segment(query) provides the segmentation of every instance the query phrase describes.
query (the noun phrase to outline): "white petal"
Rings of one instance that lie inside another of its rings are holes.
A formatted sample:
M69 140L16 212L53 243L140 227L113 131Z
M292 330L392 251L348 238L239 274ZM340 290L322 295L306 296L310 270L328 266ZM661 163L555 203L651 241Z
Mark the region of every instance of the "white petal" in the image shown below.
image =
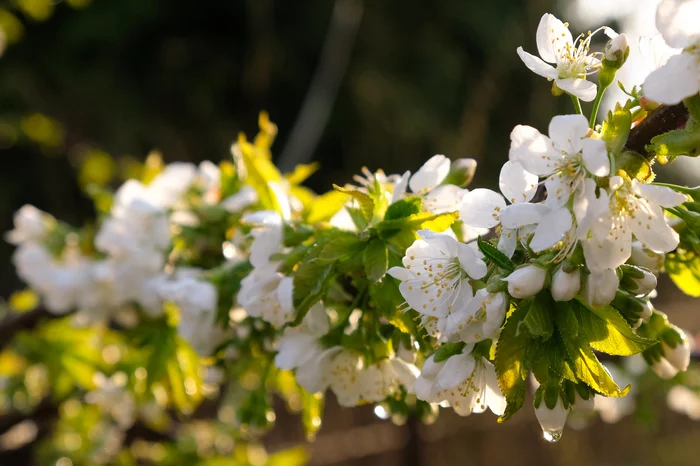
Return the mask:
M679 234L666 223L662 209L656 205L651 204L644 199L637 198L629 202L634 202L636 209L635 216L627 220L634 234L641 242L643 247L659 253L672 251L678 246L679 240Z
M464 196L467 191L455 185L447 184L449 185L443 185L429 191L423 198L423 206L426 211L436 214L459 211Z
M410 280L415 278L413 274L408 270L403 267L394 266L390 268L387 272L390 276L399 280Z
M522 47L518 47L517 52L519 56L528 69L539 75L549 79L555 79L558 75L556 69L552 66L546 63L541 59L529 53L524 51Z
M530 245L534 252L540 252L553 246L558 242L563 239L572 226L572 219L571 214L567 208L559 208L551 211L543 217L536 229L535 234Z
M462 201L462 205L460 209L460 218L465 224L473 227L490 228L498 225L501 212L505 209L506 205L505 201L501 195L491 190L480 188L466 193Z
M503 228L501 232L498 243L497 247L499 251L503 252L507 257L511 258L515 251L517 244L517 234L516 230L511 229Z
M494 366L489 361L484 361L485 367L486 393L487 400L486 401L489 408L495 415L502 416L505 410L507 402L498 385L497 377Z
M636 180L632 180L632 189L635 194L663 207L675 207L687 201L686 195L664 186L649 185L640 183Z
M450 389L456 387L469 377L475 369L475 359L469 354L462 353L449 358L441 370L436 379L436 381L441 388L446 389Z
M558 87L568 93L577 97L586 103L594 100L596 96L597 90L596 84L581 78L565 78L563 79L556 79L556 83Z
M556 51L566 49L567 45L572 46L573 42L571 33L567 27L557 18L553 14L546 13L542 17L539 23L536 36L538 51L542 59L550 63L557 63L557 56L562 55Z
M594 236L586 240L582 240L583 249L587 267L592 271L597 271L616 268L623 264L630 257L631 251L632 236L630 230L624 230L616 226L614 230L609 230L608 236L601 241Z
M527 172L540 176L545 176L551 173L559 164L561 157L561 152L555 149L552 142L548 137L543 135L536 129L530 126L518 125L512 131L510 136L511 140L511 145L509 153L509 160L520 163Z
M544 215L549 212L549 208L542 204L521 203L508 206L501 215L501 221L504 228L515 229L527 225L539 223Z
M696 0L663 0L658 6L656 14L656 26L666 42L669 46L677 48L685 48L700 42L700 5L700 1Z
M657 34L650 37L640 37L639 44L640 55L644 64L647 68L649 72L656 70L665 64L671 56L675 55L681 52L683 50L678 48L673 48L666 44L661 34Z
M552 205L556 205L557 207L564 206L568 201L577 188L577 185L575 184L578 180L570 178L565 169L564 171L551 175L545 180L545 185L547 192L547 204Z
M582 159L587 170L594 175L600 177L609 175L610 171L610 162L608 156L607 148L604 142L601 140L589 138L586 138L581 141L582 151Z
M288 337L283 336L280 340L279 346L279 350L274 359L275 366L283 370L290 370L300 366L309 361L309 359L315 356L312 352L315 348L316 339L310 335L299 334Z
M451 163L449 159L443 155L435 155L428 160L410 179L409 186L412 192L417 193L437 187L447 176L449 173Z
M461 267L463 268L472 279L480 279L484 277L487 271L487 266L482 260L477 257L475 252L468 244L459 243L459 258Z
M393 189L391 202L392 204L403 198L405 196L409 180L411 174L410 171L405 171L398 183L395 184Z
M581 148L581 139L585 137L589 128L587 119L583 115L575 114L569 115L561 115L553 117L548 127L549 136L557 145L561 150L571 155L576 154Z
M534 196L536 192L539 179L537 175L527 172L520 163L513 161L507 161L502 167L499 178L499 185L502 193L511 203L524 202L530 201Z
M652 100L667 104L676 104L685 98L698 93L700 89L700 59L691 53L681 53L670 58L665 65L654 71L646 78L643 85L643 89L645 96Z

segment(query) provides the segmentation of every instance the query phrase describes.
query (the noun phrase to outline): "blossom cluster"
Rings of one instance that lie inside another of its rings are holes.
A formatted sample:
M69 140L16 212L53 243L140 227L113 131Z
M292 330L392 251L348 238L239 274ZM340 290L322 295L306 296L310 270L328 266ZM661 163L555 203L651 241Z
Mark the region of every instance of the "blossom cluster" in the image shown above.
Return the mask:
M569 413L597 409L607 421L628 411L626 380L601 362L602 354L635 358L664 379L680 380L689 366L693 339L653 306L658 276L666 271L687 293L700 296L700 193L697 189L654 182L653 163L698 154L700 107L699 23L686 20L700 14L700 1L662 0L657 12L656 24L669 46L683 48L596 124L601 98L630 53L626 36L606 27L574 39L567 25L549 13L542 16L535 39L541 59L518 48L517 53L529 69L553 82L553 95L570 94L575 113L553 116L546 133L523 124L512 129L508 157L499 174L499 192L484 188L468 189L477 162L435 155L414 173L390 174L366 169L350 183L319 196L299 184L316 169L304 164L288 175L279 173L269 152L277 129L262 115L259 135L251 142L241 136L232 148L233 163L170 164L151 179L126 181L114 194L111 206L93 229L76 230L29 205L19 210L6 240L17 246L13 259L19 275L42 299L45 309L77 326L118 325L136 347L149 349L152 361L127 376L100 373L102 391L88 393L88 403L133 405L119 397L144 381L167 380L172 403L192 409L185 397L199 391L195 376L179 377L177 365L207 365L212 383L249 390L236 404L238 424L261 427L274 420L267 389L289 394L280 381L289 376L309 411L329 389L343 407L371 403L400 423L412 409L427 422L441 405L461 415L491 411L505 421L522 407L532 385L534 409L547 441L558 441ZM647 115L683 101L688 118L670 131L656 134L640 153L628 148L628 141ZM681 384L674 388L672 407L693 396L693 389ZM590 52L598 31L609 39L602 52ZM594 101L590 117L583 116L580 101ZM321 419L312 415L309 430L317 429ZM132 424L134 415L115 424ZM685 409L696 418L698 409Z

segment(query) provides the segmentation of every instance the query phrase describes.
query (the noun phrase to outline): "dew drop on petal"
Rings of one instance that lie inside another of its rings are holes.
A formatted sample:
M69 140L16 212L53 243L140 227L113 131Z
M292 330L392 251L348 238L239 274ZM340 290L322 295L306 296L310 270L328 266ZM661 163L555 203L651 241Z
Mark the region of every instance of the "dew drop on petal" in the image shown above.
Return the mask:
M543 430L543 436L546 441L550 443L555 443L559 441L561 439L563 431L561 430Z

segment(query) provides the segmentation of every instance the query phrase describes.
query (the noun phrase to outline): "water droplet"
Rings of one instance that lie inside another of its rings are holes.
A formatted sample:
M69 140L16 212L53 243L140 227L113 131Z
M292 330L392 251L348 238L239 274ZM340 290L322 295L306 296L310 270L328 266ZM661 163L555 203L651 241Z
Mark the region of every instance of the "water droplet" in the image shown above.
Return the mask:
M562 435L562 430L543 430L543 436L546 441L550 443L555 443L559 441L561 439Z

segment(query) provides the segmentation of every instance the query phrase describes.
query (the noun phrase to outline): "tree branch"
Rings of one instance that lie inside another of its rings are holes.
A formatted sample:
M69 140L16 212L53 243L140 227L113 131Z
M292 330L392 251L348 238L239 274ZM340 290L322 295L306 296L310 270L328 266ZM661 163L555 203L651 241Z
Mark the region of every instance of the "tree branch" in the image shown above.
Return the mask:
M650 143L653 137L683 127L687 121L689 114L687 109L683 103L669 106L662 105L651 113L642 121L633 128L630 132L625 149L636 152L643 155L648 158L650 154L648 154L645 147Z

